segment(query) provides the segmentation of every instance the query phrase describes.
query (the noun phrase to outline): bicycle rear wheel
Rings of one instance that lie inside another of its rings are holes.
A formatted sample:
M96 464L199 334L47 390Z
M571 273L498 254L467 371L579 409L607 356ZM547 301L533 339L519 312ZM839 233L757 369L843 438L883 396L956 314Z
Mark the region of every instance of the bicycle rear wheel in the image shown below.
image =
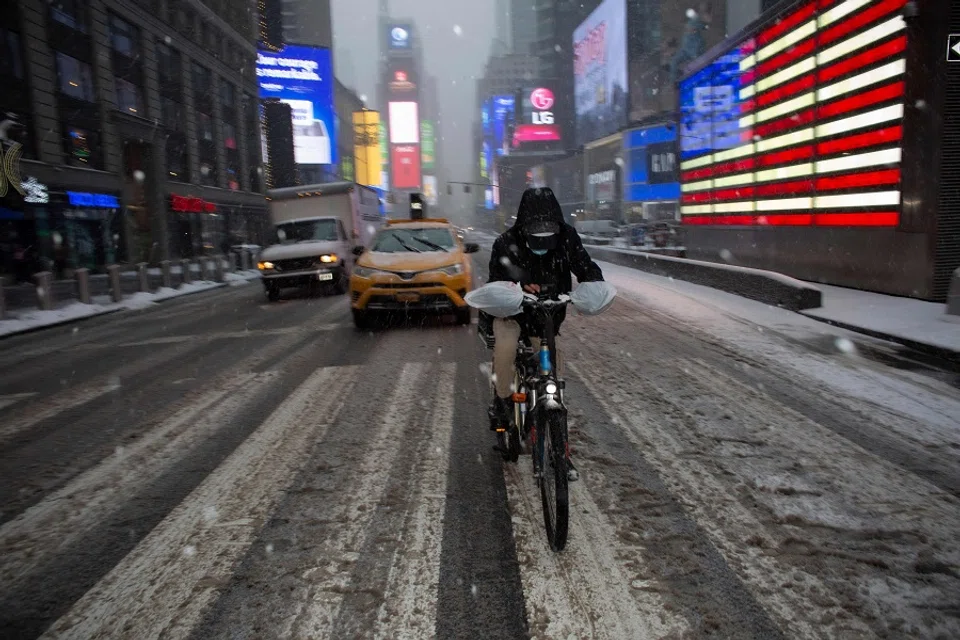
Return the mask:
M569 513L569 500L566 451L566 417L564 411L547 411L545 424L541 425L542 433L541 464L540 486L544 520L548 541L552 550L561 552L565 547L568 535Z

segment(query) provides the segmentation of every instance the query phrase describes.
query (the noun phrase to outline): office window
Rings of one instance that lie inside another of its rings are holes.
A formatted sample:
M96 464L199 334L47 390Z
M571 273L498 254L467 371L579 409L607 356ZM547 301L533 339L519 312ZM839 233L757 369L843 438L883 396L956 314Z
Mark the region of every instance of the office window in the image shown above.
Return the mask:
M99 133L88 129L64 124L64 144L68 165L74 166L99 168L100 164Z
M0 27L0 75L16 78L20 80L24 79L24 72L20 37L18 33Z
M60 91L70 97L91 102L95 102L95 93L92 72L90 65L60 52L56 52L56 57Z
M110 29L111 43L114 50L130 58L136 58L139 54L139 30L131 24L112 14L110 16Z
M88 0L58 0L50 4L51 10L51 15L54 21L78 31L84 33L88 32L86 7L90 4Z
M185 130L183 119L183 109L181 103L166 97L161 97L161 120L166 129L181 132Z
M224 145L227 149L234 150L238 149L236 137L236 128L230 122L225 122L223 126L224 134Z
M213 121L212 117L209 115L201 112L197 112L198 132L197 130L198 139L211 142L214 140Z
M183 182L189 181L188 168L187 143L185 139L181 136L171 136L167 139L165 148L166 166L168 173L168 177L172 180Z
M220 88L221 100L221 104L225 107L231 108L235 107L236 97L236 92L234 86L229 82L224 79L221 79Z
M200 95L205 95L209 94L212 84L212 76L211 71L198 64L193 63L191 68L192 74L193 87L195 92Z
M139 88L133 84L120 78L116 78L117 101L119 110L123 112L135 115L145 116L142 106Z

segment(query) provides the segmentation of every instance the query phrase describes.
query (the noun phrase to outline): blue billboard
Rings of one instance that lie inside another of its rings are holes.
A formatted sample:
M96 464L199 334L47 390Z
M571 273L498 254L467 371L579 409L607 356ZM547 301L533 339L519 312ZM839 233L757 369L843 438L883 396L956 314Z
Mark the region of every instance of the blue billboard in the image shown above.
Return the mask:
M334 78L331 55L329 48L288 45L279 52L259 50L256 70L261 99L277 99L291 105L296 164L304 165L329 165L338 163L336 139L337 135L334 104Z
M680 196L679 177L678 173L679 161L676 156L677 130L675 125L669 124L636 129L624 133L624 149L627 163L623 185L623 201L628 202L676 201Z
M508 155L510 142L507 128L509 123L513 118L515 106L515 100L514 96L505 96L501 95L492 97L492 146L496 151L496 156Z

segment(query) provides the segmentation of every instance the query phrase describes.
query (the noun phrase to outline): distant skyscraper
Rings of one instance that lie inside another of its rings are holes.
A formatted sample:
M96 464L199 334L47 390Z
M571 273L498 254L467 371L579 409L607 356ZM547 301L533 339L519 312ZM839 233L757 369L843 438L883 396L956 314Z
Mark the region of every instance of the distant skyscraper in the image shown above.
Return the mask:
M291 43L332 48L333 42L331 4L330 0L283 0L284 41Z
M510 11L509 15L512 53L524 55L534 54L534 47L537 40L537 25L536 0L510 0Z

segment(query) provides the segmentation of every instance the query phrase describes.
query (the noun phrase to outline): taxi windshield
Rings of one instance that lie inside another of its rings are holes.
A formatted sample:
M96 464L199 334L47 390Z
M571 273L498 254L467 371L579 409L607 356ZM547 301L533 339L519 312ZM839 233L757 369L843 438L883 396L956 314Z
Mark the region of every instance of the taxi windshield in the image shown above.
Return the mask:
M403 252L443 251L448 251L454 247L455 243L449 229L443 228L419 228L413 229L391 228L383 231L379 234L372 249L376 252L392 253Z

